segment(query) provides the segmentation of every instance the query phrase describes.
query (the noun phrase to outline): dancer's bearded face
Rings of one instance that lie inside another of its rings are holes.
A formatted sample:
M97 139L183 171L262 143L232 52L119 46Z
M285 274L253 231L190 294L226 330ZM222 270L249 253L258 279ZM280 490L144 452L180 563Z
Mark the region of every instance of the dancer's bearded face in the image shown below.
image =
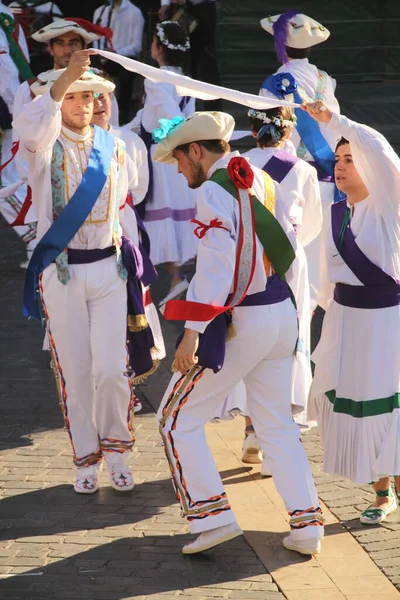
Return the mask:
M201 162L192 158L190 155L180 150L176 150L172 153L178 164L178 172L184 175L188 182L188 186L192 189L198 189L207 179L207 175Z

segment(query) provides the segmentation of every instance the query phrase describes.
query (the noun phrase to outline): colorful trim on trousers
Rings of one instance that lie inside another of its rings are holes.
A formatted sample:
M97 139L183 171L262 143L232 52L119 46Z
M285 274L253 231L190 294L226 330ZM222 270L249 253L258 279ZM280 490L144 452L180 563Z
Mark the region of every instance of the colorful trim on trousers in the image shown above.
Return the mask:
M322 515L322 511L320 507L311 507L305 510L297 510L289 512L290 520L289 524L291 530L299 530L309 526L324 526L324 520Z
M128 441L121 440L110 438L99 438L99 449L95 452L83 457L77 457L71 433L67 402L68 397L65 382L54 339L51 332L49 316L44 299L42 280L40 276L39 281L40 296L50 344L50 349L52 360L53 369L55 377L60 407L63 415L65 427L68 433L73 453L73 462L78 467L87 467L97 464L103 460L103 452L116 452L121 454L131 449L135 442L133 434L133 425L132 421L133 409L133 400L131 396L128 408L127 420L128 424L128 429L132 434L132 438Z
M174 387L163 409L159 427L159 431L162 439L168 463L170 468L174 489L182 510L181 514L190 521L203 519L210 516L216 516L231 509L225 492L219 495L216 495L204 500L194 501L189 492L177 450L174 443L173 432L176 429L180 411L184 405L188 402L190 394L205 372L205 367L194 366L187 374L180 377ZM169 418L172 418L172 424L166 428L166 423Z

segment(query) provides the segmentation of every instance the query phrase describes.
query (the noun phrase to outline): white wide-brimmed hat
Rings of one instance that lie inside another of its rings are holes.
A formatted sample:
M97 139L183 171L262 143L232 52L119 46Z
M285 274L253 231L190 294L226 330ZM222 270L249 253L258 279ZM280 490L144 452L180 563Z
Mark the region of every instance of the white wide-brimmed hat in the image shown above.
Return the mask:
M82 37L87 44L99 39L106 34L104 30L108 28L98 28L91 23L82 19L73 19L66 18L64 19L59 19L50 23L31 35L33 39L38 42L47 43L53 39L67 33L72 32Z
M92 72L88 71L82 75L80 79L74 82L68 89L68 93L73 93L77 92L90 91L94 93L112 93L115 89L115 83L98 76ZM59 69L44 72L38 75L38 79L30 86L33 93L37 96L41 95L50 89L53 84L67 69Z
M330 31L325 27L315 20L302 13L294 14L290 12L280 15L270 16L261 20L261 25L263 29L275 37L278 35L286 35L284 42L285 45L296 49L305 49L326 41L330 35ZM281 18L282 25L288 28L284 31L276 31L275 23ZM288 16L287 20L283 17Z
M171 164L176 162L172 155L173 151L179 146L199 141L208 140L223 140L228 142L236 125L233 117L227 113L215 111L216 112L208 111L206 112L195 112L192 116L173 127L162 140L157 143L153 157L155 161Z

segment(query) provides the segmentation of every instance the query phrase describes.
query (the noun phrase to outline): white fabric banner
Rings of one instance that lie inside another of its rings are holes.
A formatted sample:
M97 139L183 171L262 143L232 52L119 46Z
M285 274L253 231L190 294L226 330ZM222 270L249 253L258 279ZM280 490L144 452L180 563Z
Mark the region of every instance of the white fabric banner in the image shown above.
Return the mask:
M175 86L179 95L183 96L187 95L198 99L205 100L224 99L247 107L261 110L281 106L298 107L301 105L281 100L255 95L242 92L192 79L192 78L175 73L150 66L136 60L125 57L108 51L96 50L98 54L112 61L116 62L129 71L137 73L154 82L167 83L171 84Z

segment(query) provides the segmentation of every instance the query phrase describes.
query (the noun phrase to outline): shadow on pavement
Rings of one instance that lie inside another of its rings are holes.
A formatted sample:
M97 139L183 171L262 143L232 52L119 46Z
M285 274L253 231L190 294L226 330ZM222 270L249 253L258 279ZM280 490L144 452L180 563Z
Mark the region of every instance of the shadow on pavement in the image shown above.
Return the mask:
M210 586L243 580L247 578L265 575L267 571L257 559L243 537L233 540L202 555L189 557L181 555L181 547L188 541L189 535L153 536L137 538L125 538L81 552L48 565L27 571L23 577L14 577L0 581L0 591L7 600L57 600L95 598L99 600L118 600L171 592L202 586ZM246 533L266 551L270 551L277 568L293 564L308 563L311 559L286 550L281 546L284 534L251 531ZM327 536L332 527L332 534L339 533L338 525L327 526Z
M92 495L80 495L75 493L71 485L60 485L13 496L7 497L0 502L0 540L14 540L23 537L34 537L58 534L82 530L101 530L108 527L125 527L159 514L162 507L171 506L177 502L169 479L161 479L137 484L133 493L117 493L110 487L101 487L99 491Z

